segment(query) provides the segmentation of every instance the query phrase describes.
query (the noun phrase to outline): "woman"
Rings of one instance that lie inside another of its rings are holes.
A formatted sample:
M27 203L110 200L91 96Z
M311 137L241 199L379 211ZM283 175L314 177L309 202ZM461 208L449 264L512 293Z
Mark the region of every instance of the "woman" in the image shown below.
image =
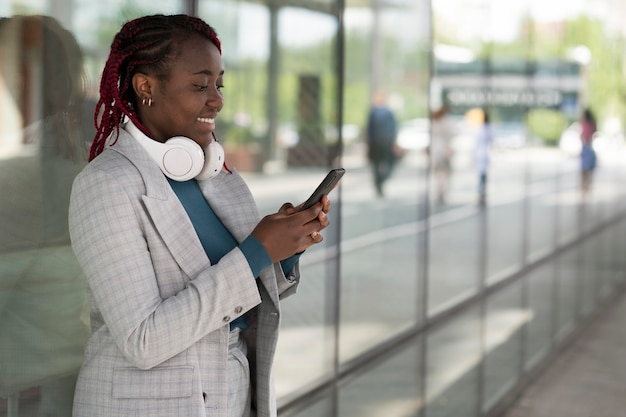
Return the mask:
M487 194L487 189L488 173L490 162L490 148L493 141L493 133L490 121L489 113L485 110L483 110L483 122L477 131L474 154L475 163L479 176L479 203L482 207L486 204Z
M595 117L590 109L585 109L580 123L581 127L581 153L580 157L581 177L581 182L582 198L585 200L589 192L591 184L591 175L596 166L596 156L592 141L597 129Z
M437 188L437 204L444 204L447 192L448 184L452 169L452 157L453 153L452 142L455 133L455 129L453 123L448 114L449 110L448 106L444 104L441 108L434 112L432 116L431 139L429 150L432 165L435 176Z
M74 182L69 216L72 247L86 275L90 292L92 333L78 379L74 403L74 415L82 417L115 416L276 416L272 369L280 318L279 298L294 293L299 280L297 255L323 239L319 231L328 226L329 198L304 211L286 202L279 211L260 220L254 200L238 172L222 167L222 152L214 137L215 119L223 106L224 71L219 40L214 30L200 19L182 15L168 16L158 15L139 18L124 25L113 41L101 81L97 133L92 144L89 163ZM200 167L196 162L200 148Z

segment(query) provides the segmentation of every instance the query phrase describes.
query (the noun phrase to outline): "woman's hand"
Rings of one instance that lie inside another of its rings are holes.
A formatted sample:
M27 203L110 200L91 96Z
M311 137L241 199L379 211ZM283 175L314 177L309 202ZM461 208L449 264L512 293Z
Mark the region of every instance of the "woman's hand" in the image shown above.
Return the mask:
M319 232L329 225L329 220L327 214L331 208L330 202L327 196L323 196L321 201L308 209L303 211L299 211L300 205L295 207L290 203L283 204L277 213L265 216L254 229L252 234L264 246L273 262L280 261L305 250L311 246L322 241L323 237Z

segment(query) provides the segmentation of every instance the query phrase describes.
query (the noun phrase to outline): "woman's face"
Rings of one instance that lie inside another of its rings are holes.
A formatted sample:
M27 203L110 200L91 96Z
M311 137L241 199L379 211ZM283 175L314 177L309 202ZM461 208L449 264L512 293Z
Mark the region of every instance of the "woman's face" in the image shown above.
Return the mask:
M152 86L150 90L153 106L142 105L142 95L138 99L140 120L152 134L154 139L163 142L174 136L184 136L192 139L202 147L207 146L213 139L212 133L215 128L215 120L224 103L222 93L224 68L219 50L212 42L198 35L190 38L180 45L181 54L172 61L168 79L165 83L149 76Z

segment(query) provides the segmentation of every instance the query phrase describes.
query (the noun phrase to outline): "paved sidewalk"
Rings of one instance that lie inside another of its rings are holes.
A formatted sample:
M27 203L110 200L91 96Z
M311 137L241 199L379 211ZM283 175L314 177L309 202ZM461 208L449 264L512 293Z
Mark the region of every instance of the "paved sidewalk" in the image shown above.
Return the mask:
M579 336L549 367L527 390L506 413L503 417L626 417L626 295L622 294L613 305L599 315Z

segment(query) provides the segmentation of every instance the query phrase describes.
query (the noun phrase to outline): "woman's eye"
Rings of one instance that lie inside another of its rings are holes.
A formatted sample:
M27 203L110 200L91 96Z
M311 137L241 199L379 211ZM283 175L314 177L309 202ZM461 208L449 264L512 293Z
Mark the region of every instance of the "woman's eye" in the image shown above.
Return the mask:
M224 85L218 85L217 88L220 92L224 87Z
M208 85L196 85L196 88L200 91L205 91L208 87Z

